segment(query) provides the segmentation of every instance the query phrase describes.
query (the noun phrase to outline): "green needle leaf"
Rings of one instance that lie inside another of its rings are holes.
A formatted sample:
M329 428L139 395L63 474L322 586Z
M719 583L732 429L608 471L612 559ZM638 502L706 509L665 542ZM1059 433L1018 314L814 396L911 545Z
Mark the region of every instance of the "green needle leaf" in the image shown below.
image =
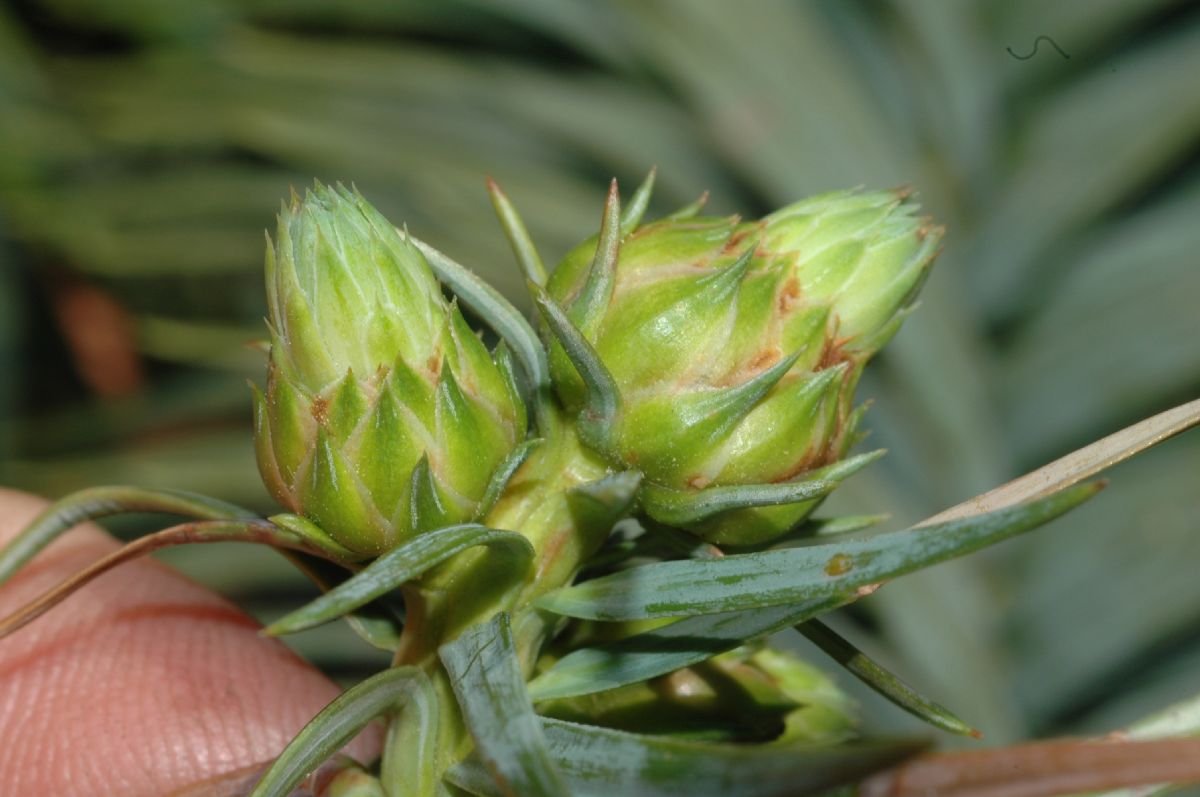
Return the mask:
M579 417L579 431L585 441L607 455L614 456L613 432L620 407L619 390L613 377L591 345L558 305L541 287L530 283L529 287L535 303L581 377L586 387L586 404Z
M652 167L647 176L635 191L621 213L620 228L621 237L625 237L635 230L640 223L648 207L652 195L658 167Z
M874 661L826 625L817 620L810 620L796 626L796 630L870 688L894 704L929 724L949 732L978 738L980 734L943 706L925 697Z
M837 596L831 598L763 609L697 616L597 647L576 649L528 684L529 693L534 701L580 696L641 682L700 662L752 640L766 636L853 601L855 596Z
M880 458L885 453L883 449L855 456L807 473L803 479L788 482L768 484L717 486L694 491L673 489L648 482L643 486L641 497L643 509L654 519L667 525L684 526L732 509L798 503L823 496L835 489L839 482Z
M429 463L427 451L414 467L410 475L409 508L411 527L419 533L445 526L449 522L447 518L448 513L436 480Z
M974 551L1046 523L1094 495L1102 486L1101 482L1074 487L1040 501L961 520L858 539L775 551L727 556L723 559L662 562L630 569L550 593L537 602L540 607L566 616L602 620L627 620L726 612L820 599L872 589L881 582Z
M404 614L402 602L398 596L385 596L357 609L344 617L347 623L358 636L377 649L394 652L399 648L402 634ZM319 558L292 551L280 551L288 560L324 592L328 591L345 582L352 574L343 567Z
M469 628L456 640L441 647L439 655L448 672L466 724L475 740L480 756L500 789L497 793L514 797L564 797L570 793L547 749L546 740L525 688L525 682L517 656L508 614L502 612L492 620Z
M617 181L612 179L603 212L597 247L582 290L569 306L568 315L580 329L589 329L605 312L610 302L615 281L621 234L620 224L621 212Z
M706 206L709 199L709 192L705 191L694 201L684 206L669 214L664 219L674 221L686 220L696 217Z
M388 784L388 794L409 797L434 797L439 794L439 743L445 710L454 708L440 705L437 690L429 678L414 679L412 693L403 711L389 723L381 764L381 780Z
M78 491L52 503L0 552L0 585L6 581L41 550L59 536L80 523L121 513L163 513L205 520L254 519L255 513L228 503L192 493L172 490L152 490L126 486L103 486Z
M545 351L536 333L520 312L494 288L471 271L434 248L412 237L412 241L425 257L438 279L453 291L458 298L488 324L512 349L533 386L540 388L549 385L548 366Z
M355 737L366 725L383 714L402 708L409 697L417 702L433 700L432 687L426 674L416 667L397 667L377 674L348 690L329 704L287 746L251 792L250 797L284 797L311 772ZM432 709L418 707L424 712Z
M533 548L525 537L515 532L493 529L476 524L462 524L425 533L382 555L361 571L308 604L278 620L264 630L268 634L279 635L301 631L338 618L363 606L393 590L466 549L478 545L490 545L501 556L506 557L515 575L521 565L527 565L533 555Z
M541 722L551 754L577 797L611 797L624 794L642 797L793 797L821 793L836 786L861 780L865 776L911 757L925 748L925 742L910 740L879 741L833 746L715 744L649 736L543 718ZM454 785L485 797L503 794L486 781L486 772L475 757L448 772L447 777Z
M361 557L337 543L332 537L319 526L307 518L302 516L289 513L283 513L271 516L269 520L280 528L285 529L310 543L316 548L326 552L329 558L342 562L349 562Z
M498 184L489 177L487 181L487 187L493 206L511 246L515 257L527 280L539 285L544 285L547 277L545 266L519 213Z
M278 549L289 549L320 557L328 557L329 553L298 534L262 519L239 520L200 520L174 526L140 538L125 545L56 585L16 611L0 620L0 639L17 630L60 603L96 577L121 564L152 552L177 545L222 542L246 542L270 545Z
M475 513L475 519L482 519L492 509L516 471L524 462L533 449L543 442L543 438L531 438L524 441L511 451L507 457L497 466Z

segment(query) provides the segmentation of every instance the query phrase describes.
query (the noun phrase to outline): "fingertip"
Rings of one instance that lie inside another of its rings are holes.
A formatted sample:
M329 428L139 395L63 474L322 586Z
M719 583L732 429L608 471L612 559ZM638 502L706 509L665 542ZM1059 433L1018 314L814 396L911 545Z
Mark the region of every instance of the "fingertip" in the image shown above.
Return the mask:
M75 793L155 796L274 758L303 725L339 693L337 687L278 641L261 636L259 624L228 602L157 562L141 559L102 576L37 621L0 642L0 767L7 793ZM118 546L102 529L92 526L71 532L40 555L0 591L0 613L6 613ZM0 489L0 534L14 534L47 505L29 494ZM378 747L378 732L362 736L349 751L370 758Z

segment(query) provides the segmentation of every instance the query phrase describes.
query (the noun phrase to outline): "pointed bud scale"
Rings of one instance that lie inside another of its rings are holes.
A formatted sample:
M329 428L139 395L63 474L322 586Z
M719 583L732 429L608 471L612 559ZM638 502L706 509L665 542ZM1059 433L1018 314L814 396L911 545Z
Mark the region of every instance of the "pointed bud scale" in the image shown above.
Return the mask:
M737 218L671 217L622 231L614 269L609 258L597 256L600 235L573 249L547 280L547 293L563 307L570 307L598 281L595 264L605 262L611 297L606 307L591 309L580 329L615 382L621 406L611 434L620 466L639 469L649 484L698 494L707 488L790 482L842 458L853 441L853 393L864 364L897 329L933 261L941 231L920 219L903 192L837 192L803 200L752 223ZM803 520L817 500L731 510L688 526L712 542L746 545L773 538ZM552 378L566 406L579 410L584 390L576 366L556 340L550 360Z
M341 544L363 556L374 556L421 532L472 518L493 473L525 435L525 414L508 361L498 363L443 294L420 250L354 191L317 186L282 209L275 242L269 242L266 269L271 342L267 389L256 393L256 447L261 474L272 495L287 508L314 521Z

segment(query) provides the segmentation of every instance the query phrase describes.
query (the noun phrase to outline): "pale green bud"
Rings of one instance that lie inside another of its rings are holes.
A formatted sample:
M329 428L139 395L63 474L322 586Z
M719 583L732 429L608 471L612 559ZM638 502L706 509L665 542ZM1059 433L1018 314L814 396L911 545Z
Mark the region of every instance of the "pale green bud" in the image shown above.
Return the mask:
M800 201L757 222L743 223L737 217L668 219L640 226L622 239L606 302L581 301L592 279L595 238L572 250L551 276L546 288L592 345L616 383L621 401L610 439L621 464L641 470L649 482L677 490L698 491L711 486L770 484L795 480L842 457L854 438L853 392L864 364L899 327L933 260L941 231L916 217L903 192L838 192ZM728 512L688 526L705 538L718 543L751 544L776 536L802 520L817 502L809 502ZM550 359L553 380L568 408L581 406L583 393L580 377L560 346L554 345Z
M266 392L256 391L256 441L260 471L272 495L290 511L309 517L345 547L370 557L422 531L471 519L496 467L522 438L526 420L507 356L491 356L454 304L446 301L421 252L354 191L317 186L282 210L275 243L268 246L266 266L271 349Z

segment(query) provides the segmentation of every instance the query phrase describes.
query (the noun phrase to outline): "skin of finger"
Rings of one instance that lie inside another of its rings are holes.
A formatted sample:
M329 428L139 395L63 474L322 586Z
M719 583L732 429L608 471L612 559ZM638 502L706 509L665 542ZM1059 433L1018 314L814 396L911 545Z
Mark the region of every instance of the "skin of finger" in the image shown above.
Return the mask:
M258 624L225 600L153 560L139 560L105 574L35 622L0 641L0 794L47 794L136 797L157 797L219 774L269 760L338 692L337 687L275 640L260 637ZM0 614L5 614L119 546L100 528L84 524L50 546L0 589ZM0 489L0 545L12 537L46 505L30 495ZM369 759L378 747L377 735L367 734L347 750L360 759Z

